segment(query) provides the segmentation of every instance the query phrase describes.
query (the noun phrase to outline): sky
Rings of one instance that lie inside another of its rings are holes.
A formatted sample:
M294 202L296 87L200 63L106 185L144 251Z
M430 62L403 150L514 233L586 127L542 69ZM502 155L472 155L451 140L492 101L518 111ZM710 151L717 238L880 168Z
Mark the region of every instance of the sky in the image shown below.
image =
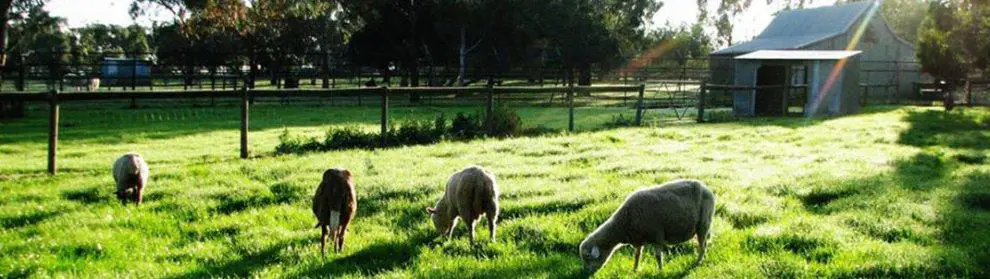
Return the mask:
M153 20L163 21L170 19L171 14L163 10L151 12L147 18L141 18L136 21L132 20L128 12L132 0L50 0L46 7L53 15L66 18L70 28L79 27L94 23L129 25L136 22L149 27ZM732 36L736 42L747 41L759 34L770 22L773 18L773 14L783 6L779 4L767 5L765 0L753 1L751 8L738 19ZM692 24L697 20L698 11L696 0L665 0L663 6L653 18L652 26ZM832 5L836 0L814 0L812 6ZM714 4L718 1L708 1Z

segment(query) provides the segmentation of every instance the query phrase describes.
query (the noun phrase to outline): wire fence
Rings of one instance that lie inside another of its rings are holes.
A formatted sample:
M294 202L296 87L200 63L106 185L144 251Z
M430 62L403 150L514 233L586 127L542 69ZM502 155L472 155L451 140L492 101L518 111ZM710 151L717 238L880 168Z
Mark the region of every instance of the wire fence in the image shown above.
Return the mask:
M510 106L519 104L530 106L543 103L549 108L559 108L550 113L566 115L568 132L577 130L576 107L583 105L611 109L615 112L632 115L629 125L638 125L642 122L645 85L638 86L558 87L468 87L436 88L390 88L386 87L342 89L307 89L285 90L246 89L221 91L203 90L199 91L165 92L136 91L128 92L60 93L56 90L48 93L0 93L0 99L3 103L46 102L48 107L48 172L54 175L57 171L57 151L60 123L60 107L63 103L122 100L129 100L133 105L139 100L155 99L176 101L198 99L231 99L236 100L240 108L240 158L249 157L248 142L250 111L252 104L259 99L277 100L281 102L289 102L293 98L343 99L352 102L356 100L380 107L381 146L387 146L387 135L392 107L406 105L418 98L425 98L430 101L471 106L482 100L485 118L491 118L496 107L502 105ZM581 119L592 122L602 114L598 113ZM547 100L535 94L550 94ZM628 92L636 92L634 98L630 98Z
M398 65L392 64L370 67L355 65L348 60L325 53L306 53L302 54L222 52L201 53L169 52L139 53L87 53L31 52L2 54L7 63L0 73L0 92L21 91L44 91L57 89L63 92L131 90L153 91L158 90L223 90L237 88L246 83L251 89L344 88L387 86L392 87L444 87L493 85L506 86L566 86L569 77L581 84L615 84L634 85L657 79L679 79L702 80L707 78L708 59L660 60L635 68L594 64L585 69L569 68L557 61L543 59L514 66L485 64L475 60L464 66L418 61L413 65Z

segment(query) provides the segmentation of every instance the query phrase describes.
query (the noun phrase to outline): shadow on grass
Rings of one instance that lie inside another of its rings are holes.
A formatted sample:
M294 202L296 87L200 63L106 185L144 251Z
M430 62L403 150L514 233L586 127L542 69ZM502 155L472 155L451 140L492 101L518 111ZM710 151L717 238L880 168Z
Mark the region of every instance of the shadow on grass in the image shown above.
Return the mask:
M290 246L299 246L310 242L312 240L298 239L288 241L273 245L259 251L242 253L239 259L220 263L209 262L200 268L184 274L168 277L171 278L205 278L228 277L235 277L242 278L251 276L253 272L278 263L281 261L279 256L280 252Z
M990 172L982 171L967 175L954 201L948 203L943 210L941 234L941 239L948 245L955 249L944 251L942 257L948 259L946 262L957 262L955 268L961 270L973 270L972 274L967 274L966 277L977 278L985 278L990 275L990 242L986 228L990 228Z
M559 201L556 200L544 203L523 205L519 206L511 206L503 207L500 213L500 220L509 220L528 217L526 216L557 213L566 213L575 212L594 202L594 200L588 199L583 199L579 200Z
M949 113L937 110L909 111L905 119L910 124L910 128L901 134L898 143L919 147L938 146L955 148L984 149L990 148L990 113L977 113L982 109L974 108L972 109L962 109Z
M406 239L396 241L382 242L375 243L361 250L341 258L316 265L291 276L297 278L318 278L360 274L364 276L372 276L395 269L414 261L419 255L419 249L435 238L427 233L411 235Z
M760 117L740 118L739 120L714 122L717 123L738 123L747 126L773 126L793 129L818 125L828 121L845 117L885 113L891 112L903 108L899 106L875 106L873 107L868 107L858 114L826 117L828 116L809 118L802 115L798 116L778 117Z
M427 188L391 189L383 187L375 191L358 197L358 201L360 209L359 214L363 215L366 214L372 215L384 212L392 205L428 200L435 194L439 197L439 193L434 193L434 190ZM425 206L421 211L425 212Z
M0 217L0 224L3 228L10 229L16 229L37 224L49 219L54 218L62 214L62 211L39 211L8 217Z
M988 113L956 112L949 114L936 110L908 111L906 119L912 126L901 134L899 143L919 147L929 147L909 157L893 162L894 170L879 175L836 182L828 186L794 194L811 213L828 215L846 212L844 225L861 234L888 243L907 241L930 248L934 253L933 259L924 265L912 264L901 266L878 265L845 271L833 275L840 277L965 277L981 278L990 275L990 244L985 228L990 227L990 173L967 166L978 166L983 163L951 154L963 150L985 150L990 140L988 125ZM915 216L913 212L890 212L891 208L909 208L922 201L932 203L937 214L934 221ZM934 233L917 230L916 226L934 226ZM936 190L950 195L935 195ZM945 197L949 199L932 200Z
M65 199L89 205L103 202L109 199L105 197L100 193L100 189L96 187L92 187L88 188L82 189L63 191L62 195Z

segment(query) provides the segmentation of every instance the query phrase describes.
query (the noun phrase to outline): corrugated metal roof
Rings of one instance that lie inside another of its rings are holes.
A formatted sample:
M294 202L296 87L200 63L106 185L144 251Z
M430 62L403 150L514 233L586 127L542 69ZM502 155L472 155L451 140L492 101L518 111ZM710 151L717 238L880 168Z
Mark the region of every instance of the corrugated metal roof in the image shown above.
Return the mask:
M747 60L836 60L843 59L857 55L861 53L861 51L825 51L803 50L761 50L738 56L734 59Z
M810 9L786 11L780 13L763 32L751 41L737 44L713 53L715 55L746 53L759 50L779 50L796 49L845 33L868 10L874 5L879 5L879 2L871 1L864 1Z

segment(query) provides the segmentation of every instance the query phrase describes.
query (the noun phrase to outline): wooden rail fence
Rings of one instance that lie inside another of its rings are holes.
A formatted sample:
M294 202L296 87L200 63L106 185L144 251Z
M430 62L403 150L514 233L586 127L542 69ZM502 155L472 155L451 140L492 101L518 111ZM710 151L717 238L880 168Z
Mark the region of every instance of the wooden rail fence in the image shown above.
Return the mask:
M390 88L386 87L338 89L297 89L281 90L249 89L245 88L227 91L197 90L168 92L156 91L105 92L97 93L60 93L56 90L45 93L0 93L0 101L47 102L50 108L49 120L48 173L52 175L57 174L57 160L59 120L59 105L64 102L106 100L129 100L133 102L138 99L192 99L199 98L240 99L240 158L245 159L249 158L248 141L250 100L257 97L314 97L379 95L381 99L381 146L386 145L389 116L389 97L396 94L445 95L460 93L473 94L481 93L486 95L486 119L490 120L494 111L495 96L503 94L538 93L565 93L568 107L568 131L575 131L574 114L574 93L588 93L638 91L635 123L639 126L642 122L645 85L637 86L581 86L559 87L460 87L438 88Z

